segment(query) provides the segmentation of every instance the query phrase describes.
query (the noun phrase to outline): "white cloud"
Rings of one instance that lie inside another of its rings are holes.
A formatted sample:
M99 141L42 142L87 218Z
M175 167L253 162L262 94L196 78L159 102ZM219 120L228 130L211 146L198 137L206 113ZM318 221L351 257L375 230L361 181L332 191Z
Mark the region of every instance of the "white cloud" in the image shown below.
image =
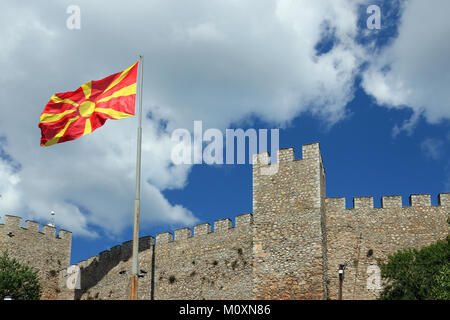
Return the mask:
M380 55L376 56L370 67L363 75L363 80L362 84L366 92L374 96L377 102L391 108L411 108L414 112L413 117L398 129L411 130L421 113L429 123L437 123L445 119L450 119L450 63L450 41L450 21L447 16L450 9L450 2L443 0L429 2L418 0L410 0L407 4L402 15L397 37Z
M66 5L59 2L7 2L0 13L0 36L2 40L0 84L0 135L8 140L0 140L6 153L22 166L15 170L8 161L0 159L0 214L9 213L46 219L50 210L56 210L58 224L83 236L98 236L92 231L95 226L108 233L117 234L130 225L134 196L136 132L136 118L107 122L104 127L85 137L48 148L39 147L40 132L37 123L44 106L52 93L73 90L86 81L103 77L131 65L140 53L145 54L144 111L153 115L144 119L142 197L143 225L152 223L191 224L196 221L195 215L181 204L169 203L161 191L183 187L188 183L191 166L173 166L170 161L171 147L170 135L173 129L180 127L193 130L193 120L202 120L204 128L225 128L232 122L240 122L252 114L275 125L285 125L302 112L310 112L331 125L346 117L346 104L353 99L355 79L363 62L370 61L370 66L363 74L363 88L381 104L394 108L412 107L413 117L394 128L394 136L402 131L412 132L420 115L432 123L450 118L449 73L450 42L442 40L450 37L450 26L446 14L450 6L446 1L432 2L435 6L416 0L409 1L403 15L398 37L380 53L368 56L365 49L355 42L358 32L358 5L371 2L362 0L316 1L297 0L212 2L208 0L198 0L188 5L177 1L153 0L124 6L120 3L79 1L81 12L81 30L67 30L66 25ZM317 56L316 46L322 39L331 37L336 41L330 51ZM423 141L422 150L432 157L438 157L438 149L434 141Z
M191 26L176 26L173 31L173 35L177 41L196 42L196 41L201 42L221 41L225 40L225 35L219 31L214 23L210 22L204 22Z
M103 1L80 1L81 17L81 30L67 30L66 25L66 6L59 1L41 3L27 2L3 4L0 16L0 39L7 45L1 54L0 132L8 141L5 151L23 167L14 173L5 161L2 165L2 181L21 181L1 188L10 200L0 203L0 213L9 210L44 219L50 210L56 210L56 223L81 235L94 236L93 227L99 227L110 234L117 234L130 225L134 195L136 118L107 122L104 127L85 137L48 148L39 148L38 118L51 94L75 89L87 80L98 79L131 65L140 53L145 54L144 97L144 111L153 115L144 120L142 202L142 221L144 225L156 222L190 224L196 221L195 214L180 204L170 204L161 192L166 189L182 188L186 185L191 166L172 166L170 159L171 148L170 133L174 128L183 127L192 130L193 120L202 120L205 127L225 128L231 122L244 120L248 115L255 115L273 124L286 124L302 112L309 111L331 125L346 116L345 105L353 99L354 81L360 67L367 57L363 48L353 40L357 34L358 4L366 1L298 1L290 0L268 1L231 1L217 2L198 0L188 5L179 1L153 0L124 6L120 3ZM335 38L334 45L329 52L317 56L315 45L331 33ZM402 95L404 101L408 96L409 83L403 81ZM384 101L393 100L389 87L375 91L386 91ZM379 82L384 79L371 69L374 77ZM164 128L159 125L161 118L168 124Z
M21 163L22 167L18 172L14 173L11 167L4 160L1 165L2 195L1 210L13 214L21 215L42 220L48 219L50 210L56 211L56 224L81 235L94 237L98 235L92 231L89 226L96 226L111 234L119 234L132 220L135 178L135 120L108 121L106 125L92 134L74 141L46 148L38 147L39 136L12 136L5 150ZM190 167L169 166L170 137L166 132L157 136L153 122L147 121L144 126L144 137L142 163L143 180L141 192L142 204L142 223L163 222L177 224L191 224L197 221L189 210L178 205L172 205L161 195L161 190L169 188L178 188L184 186ZM145 183L147 178L154 184Z
M168 21L168 27L177 30L172 38L170 34L161 42L155 43L153 72L149 81L154 89L153 97L157 104L170 109L176 121L184 126L192 126L192 120L200 117L208 126L224 128L230 121L237 121L250 114L254 114L270 122L281 123L288 122L302 111L310 110L333 124L345 115L344 107L353 97L353 79L362 60L362 52L349 36L356 31L356 13L353 6L344 1L332 2L319 1L312 3L308 1L262 1L236 2L218 5L198 0L196 7L201 14L182 14L179 21ZM333 49L327 54L317 57L314 47L323 35L325 22L329 24L339 39ZM180 30L184 30L185 37L180 37ZM209 20L214 16L214 24Z
M438 160L442 157L443 147L444 147L444 143L442 140L438 139L430 138L426 138L421 144L421 148L426 157L428 157L434 160Z
M406 134L411 135L413 132L417 124L419 119L423 113L423 111L418 111L413 113L409 119L404 120L402 124L400 126L396 124L393 128L392 133L393 138L397 137L401 132L406 132Z
M19 188L20 179L16 173L15 174L12 168L7 162L0 158L0 182L1 180L0 189L0 199L3 210L8 212L13 209L15 204L20 200L21 196Z

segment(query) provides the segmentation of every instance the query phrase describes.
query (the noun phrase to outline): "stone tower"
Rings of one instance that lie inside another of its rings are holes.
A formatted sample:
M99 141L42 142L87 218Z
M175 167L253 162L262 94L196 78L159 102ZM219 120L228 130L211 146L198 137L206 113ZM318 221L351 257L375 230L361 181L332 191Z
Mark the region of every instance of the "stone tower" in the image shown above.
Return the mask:
M6 249L10 257L14 257L21 263L35 268L39 270L38 274L43 290L41 299L56 299L60 293L60 275L70 264L72 233L65 230L60 230L57 236L55 227L48 225L42 226L42 231L39 231L39 223L27 220L22 228L22 218L5 214L5 223L0 225L0 254Z
M254 217L253 230L253 293L255 299L323 299L327 297L327 275L326 244L324 207L325 195L325 179L319 143L304 145L302 149L302 159L294 160L294 148L282 149L278 151L276 164L270 164L269 153L264 153L254 156L253 171L253 213Z
M293 148L278 150L276 163L270 163L269 153L256 154L253 158L253 212L236 216L234 222L227 218L186 228L157 234L155 239L150 236L140 238L139 249L139 299L232 299L371 299L376 299L382 289L379 264L388 261L388 256L406 248L420 248L446 238L449 233L450 193L438 194L438 205L432 205L430 194L414 194L409 197L409 205L404 205L402 196L382 196L378 206L372 196L355 197L350 201L342 197L326 197L324 168L318 143L302 145L302 157L296 161ZM0 224L0 249L6 248L21 261L39 268L44 287L43 299L128 299L132 241L128 241L78 263L73 270L79 270L80 288L70 289L67 285L68 280L75 275L67 270L70 259L71 233L63 230L55 238L55 228L46 225L40 233L38 223L27 221L24 229L18 217L6 216L4 225Z

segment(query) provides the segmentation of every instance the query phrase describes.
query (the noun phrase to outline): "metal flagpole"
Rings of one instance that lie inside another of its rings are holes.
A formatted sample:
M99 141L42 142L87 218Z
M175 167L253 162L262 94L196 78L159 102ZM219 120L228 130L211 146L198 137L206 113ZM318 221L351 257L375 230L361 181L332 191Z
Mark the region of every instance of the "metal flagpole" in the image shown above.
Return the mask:
M138 120L137 143L136 173L136 193L134 205L134 222L133 245L132 259L131 280L131 289L130 300L137 300L138 276L138 266L139 232L140 199L140 182L141 160L141 152L142 130L142 103L143 81L143 55L139 55L140 78L139 83L139 101Z

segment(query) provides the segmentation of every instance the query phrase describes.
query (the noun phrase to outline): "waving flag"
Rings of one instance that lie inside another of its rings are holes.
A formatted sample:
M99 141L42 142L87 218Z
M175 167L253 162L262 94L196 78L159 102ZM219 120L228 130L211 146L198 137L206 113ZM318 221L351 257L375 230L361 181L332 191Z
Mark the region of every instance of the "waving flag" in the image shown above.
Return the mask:
M54 94L50 99L40 117L39 126L41 130L40 146L49 146L67 141L73 140L90 133L103 125L107 119L121 119L135 115L136 86L138 61L132 66L121 72L109 76L101 80L87 82L75 91Z

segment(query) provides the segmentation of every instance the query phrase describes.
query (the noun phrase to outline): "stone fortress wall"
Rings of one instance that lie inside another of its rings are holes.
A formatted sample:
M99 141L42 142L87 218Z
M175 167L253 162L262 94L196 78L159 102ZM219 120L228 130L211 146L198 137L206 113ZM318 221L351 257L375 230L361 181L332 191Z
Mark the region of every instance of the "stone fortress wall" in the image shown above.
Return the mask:
M430 194L414 194L409 197L410 205L403 207L401 196L383 196L381 208L374 208L374 197L353 197L353 208L346 209L345 198L326 198L325 193L325 175L319 143L302 146L302 159L295 160L294 150L290 148L279 150L277 164L271 164L268 153L256 155L257 162L253 167L253 197L254 221L265 220L265 224L254 228L254 242L259 241L258 235L262 234L262 245L268 248L259 252L261 245L254 247L254 281L255 298L321 298L337 299L339 286L339 266L344 265L344 280L342 286L342 299L375 299L381 291L382 286L380 281L378 264L386 261L389 255L405 248L420 248L441 239L445 239L450 230L447 220L450 216L450 193L442 193L438 195L438 206L432 206ZM258 279L258 262L264 271ZM263 255L264 259L259 262L258 255ZM277 172L270 176L270 171ZM270 277L274 278L268 283Z
M25 227L22 226L22 218L5 214L4 219L4 224L0 224L0 255L6 248L10 257L14 257L20 262L40 270L38 274L43 288L42 299L56 299L60 293L59 284L59 279L60 273L68 267L70 263L72 233L62 229L56 236L56 229L48 225L40 226L39 223L32 221L25 221Z
M157 234L155 243L153 236L140 238L139 247L139 263L140 275L138 289L138 299L252 299L252 214L245 214L236 217L234 227L230 219L223 219L214 222L213 232L209 223L194 226L194 232L192 236L190 228L182 228L174 231L174 234L168 232ZM128 299L130 290L130 276L132 249L132 240L124 243L78 263L81 278L80 289L67 290L66 282L70 274L64 271L60 283L64 298L81 299Z
M449 235L450 192L439 194L439 204L432 207L430 195L410 195L410 206L403 206L400 196L384 196L380 208L374 208L373 197L354 197L353 208L346 208L345 198L326 198L325 171L318 143L302 145L302 158L296 159L292 148L278 150L277 163L271 164L268 152L255 155L253 159L253 213L236 216L234 226L229 218L215 221L212 229L208 223L164 233L156 234L156 241L152 236L140 238L139 249L139 299L337 299L339 287L339 265L345 266L342 287L342 299L375 299L380 292L381 284L377 264L386 260L388 256L403 248L421 248ZM7 216L7 223L0 227L0 245L11 249L23 261L36 255L36 266L41 268L41 274L48 274L52 270L60 270L57 282L46 281L46 299L129 299L132 241L126 242L78 263L80 284L79 289L68 289L67 280L77 274L67 272L70 254L70 233L60 230L61 239L46 237L36 246L18 241L22 237L10 238L5 232L14 226L16 234L23 231L16 217ZM43 264L47 260L60 261L61 265ZM46 227L44 236L55 232ZM55 241L60 246L52 246Z
M375 299L380 291L381 285L375 273L377 264L386 261L388 256L404 248L420 248L431 244L440 239L445 239L449 232L449 227L447 220L450 215L450 194L438 194L439 205L432 207L430 195L410 195L410 205L402 207L402 196L383 196L381 208L374 208L373 197L358 197L353 199L353 208L346 209L344 198L326 198L327 214L327 235L328 239L327 256L329 264L330 298L335 299L337 295L338 285L338 269L340 264L345 265L344 274L343 297L347 299ZM374 286L380 289L367 289Z

